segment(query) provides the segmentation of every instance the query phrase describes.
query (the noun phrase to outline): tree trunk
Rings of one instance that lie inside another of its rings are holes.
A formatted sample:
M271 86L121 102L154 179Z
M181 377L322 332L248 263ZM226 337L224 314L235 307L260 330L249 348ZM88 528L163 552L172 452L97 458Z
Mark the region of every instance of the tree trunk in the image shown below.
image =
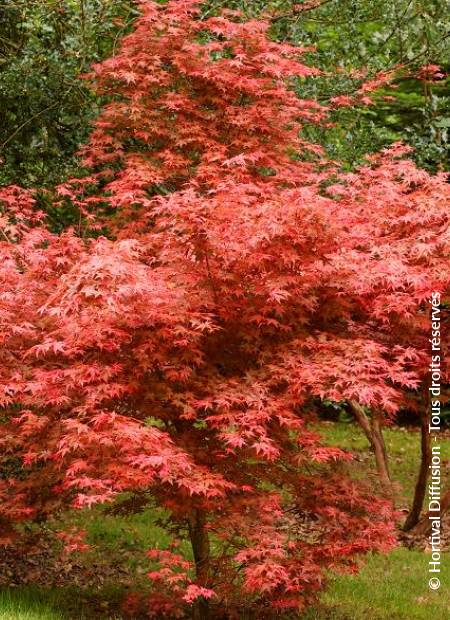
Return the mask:
M404 531L409 531L418 524L425 497L429 470L429 466L431 462L431 439L428 426L429 422L428 417L428 406L421 416L421 460L418 477L415 488L413 503L410 511L403 527Z
M208 533L206 526L206 515L205 511L198 509L194 509L190 515L188 520L189 534L193 552L196 571L196 580L198 585L202 587L208 587L209 577L210 549ZM209 601L203 598L199 598L194 608L194 620L209 620L210 616L209 611Z
M394 500L394 494L388 466L388 457L381 426L381 416L379 412L375 411L373 413L372 419L370 420L359 403L355 401L349 401L350 407L357 421L367 438L369 442L375 457L376 466L384 494L390 499Z
M431 530L431 521L430 516L434 516L435 513L427 512L417 524L411 531L414 535L424 535L428 534ZM444 515L450 508L450 490L448 490L441 499L440 504L440 511L439 516L441 520Z
M389 496L393 498L393 491L391 478L389 468L388 456L382 431L381 416L378 411L374 411L372 417L372 432L374 447L378 470L379 471L383 486L386 490Z

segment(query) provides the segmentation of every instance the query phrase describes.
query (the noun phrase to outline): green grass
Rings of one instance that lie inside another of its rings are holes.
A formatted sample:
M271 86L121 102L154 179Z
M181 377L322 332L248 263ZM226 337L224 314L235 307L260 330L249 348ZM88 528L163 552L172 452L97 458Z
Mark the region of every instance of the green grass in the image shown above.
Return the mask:
M65 526L69 523L87 531L87 541L92 547L92 551L82 555L80 559L85 563L98 559L122 563L131 570L137 570L141 567L148 565L145 553L148 549L156 547L164 549L170 544L170 537L165 529L157 524L158 518L163 517L163 512L152 508L147 509L140 513L117 516L106 514L102 507L96 507L90 510L69 513L64 520Z
M102 591L84 590L75 587L52 589L47 589L34 586L25 586L18 588L4 589L0 591L0 620L91 620L95 619L102 620L121 620L121 616L109 611L109 607L118 608L123 596L123 588L112 586L105 587Z
M141 574L150 569L151 564L146 555L146 551L152 548L167 549L173 538L164 527L164 522L167 516L165 511L156 507L150 507L138 513L117 516L106 513L104 507L98 506L89 510L73 511L67 514L64 519L64 527L73 525L88 532L86 540L92 546L92 550L78 557L86 564L93 561L106 561L122 564L131 571L136 571L137 575ZM184 557L192 560L192 550L190 544L187 540L181 540L179 548ZM61 527L61 524L55 523L54 527Z
M428 586L428 557L425 553L400 548L385 556L379 555L369 557L367 562L358 575L348 575L335 577L322 597L320 608L312 611L305 616L305 620L430 620L434 618L441 620L450 618L450 554L442 554L441 589L432 592Z
M384 429L385 441L389 457L389 464L399 506L409 506L414 490L420 459L420 433L415 431L409 431L396 427ZM379 488L375 467L374 459L370 451L368 442L360 428L353 423L337 422L319 424L317 428L327 443L352 451L357 458L350 466L350 470L356 477L363 478L373 482L375 488ZM450 460L450 440L442 437L441 444L441 460Z
M62 591L50 592L36 588L23 587L19 589L7 589L0 592L0 620L63 620L64 616L58 611L59 606L59 600L63 595Z
M165 518L165 512L155 507L149 507L139 512L122 515L111 515L108 510L109 506L100 506L84 510L74 510L63 516L62 521L65 527L74 525L87 531L87 542L103 550L115 551L120 548L126 550L147 549L156 544L163 548L169 543L170 539L166 531L160 524ZM52 523L52 527L57 528L61 526L61 520Z

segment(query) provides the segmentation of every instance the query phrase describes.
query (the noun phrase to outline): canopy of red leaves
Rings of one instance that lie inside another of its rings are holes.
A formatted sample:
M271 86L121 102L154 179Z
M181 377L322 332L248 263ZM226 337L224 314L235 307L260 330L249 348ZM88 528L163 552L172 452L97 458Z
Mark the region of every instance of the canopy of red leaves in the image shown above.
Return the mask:
M124 491L148 491L182 523L194 509L207 514L207 529L220 541L208 584L176 575L189 567L171 561L151 578L170 590L158 589L158 605L176 607L203 597L220 602L221 609L237 609L245 603L264 608L301 608L323 582L322 568L353 564L355 554L393 544L391 506L346 477L333 463L349 457L341 450L325 446L307 426L314 405L324 399L339 401L352 399L393 416L423 381L428 365L428 299L435 290L447 299L450 277L449 186L444 175L430 176L407 159L407 148L397 144L346 175L315 146L298 137L304 124L326 122L326 107L294 95L290 83L318 72L302 62L302 49L270 40L265 21L243 21L236 13L200 19L196 1L172 0L167 5L141 2L141 16L115 56L94 67L90 78L98 92L109 95L82 155L89 174L59 187L60 200L78 205L86 229L50 234L30 194L16 187L1 189L0 400L4 420L1 447L6 474L0 482L0 514L5 524L46 514L68 500L78 507L109 500ZM304 515L315 525L309 536L298 532L298 520ZM95 239L87 232L104 227L109 233Z

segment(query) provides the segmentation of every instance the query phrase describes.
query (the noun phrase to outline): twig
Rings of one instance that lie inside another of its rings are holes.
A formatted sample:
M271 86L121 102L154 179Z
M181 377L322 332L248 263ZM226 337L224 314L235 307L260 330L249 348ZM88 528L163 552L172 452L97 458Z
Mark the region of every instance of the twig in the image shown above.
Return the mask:
M306 6L302 8L301 6L297 9L290 12L277 15L273 16L270 20L271 22L275 22L288 17L300 17L304 13L320 8L325 5L335 0L322 0L322 2L314 5Z
M62 100L66 98L76 83L73 83L60 100L54 102L45 108L41 110L25 121L18 127L14 131L0 146L0 149L3 149L23 128L32 122L37 118L46 112L60 104Z

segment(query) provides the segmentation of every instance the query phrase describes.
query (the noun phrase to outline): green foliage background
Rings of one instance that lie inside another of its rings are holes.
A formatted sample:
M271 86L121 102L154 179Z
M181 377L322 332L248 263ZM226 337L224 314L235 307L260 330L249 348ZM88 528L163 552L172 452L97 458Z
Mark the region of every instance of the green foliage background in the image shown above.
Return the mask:
M0 10L0 184L19 183L26 186L49 187L62 180L75 170L77 146L84 140L100 103L80 77L95 62L114 53L121 35L130 29L138 10L132 0L1 0ZM215 14L222 8L240 9L248 17L270 15L274 39L317 46L308 60L325 71L323 77L297 83L298 93L324 101L330 96L354 92L360 83L349 72L365 68L369 76L400 64L412 71L425 64L437 64L450 71L450 5L448 0L325 0L305 3L288 0L211 0L203 5L204 14ZM386 102L380 96L376 105L357 109L343 109L333 113L334 127L328 130L308 128L308 137L324 145L332 157L342 160L347 167L353 167L367 153L398 139L405 140L415 147L418 164L432 170L450 168L450 83L448 78L428 86L416 79L399 76L393 101Z
M0 184L13 182L28 186L50 186L70 174L75 164L73 155L89 131L89 123L97 111L99 103L80 77L93 63L113 53L119 36L133 20L137 13L131 2L110 0L4 0L0 5L0 151L1 155Z

